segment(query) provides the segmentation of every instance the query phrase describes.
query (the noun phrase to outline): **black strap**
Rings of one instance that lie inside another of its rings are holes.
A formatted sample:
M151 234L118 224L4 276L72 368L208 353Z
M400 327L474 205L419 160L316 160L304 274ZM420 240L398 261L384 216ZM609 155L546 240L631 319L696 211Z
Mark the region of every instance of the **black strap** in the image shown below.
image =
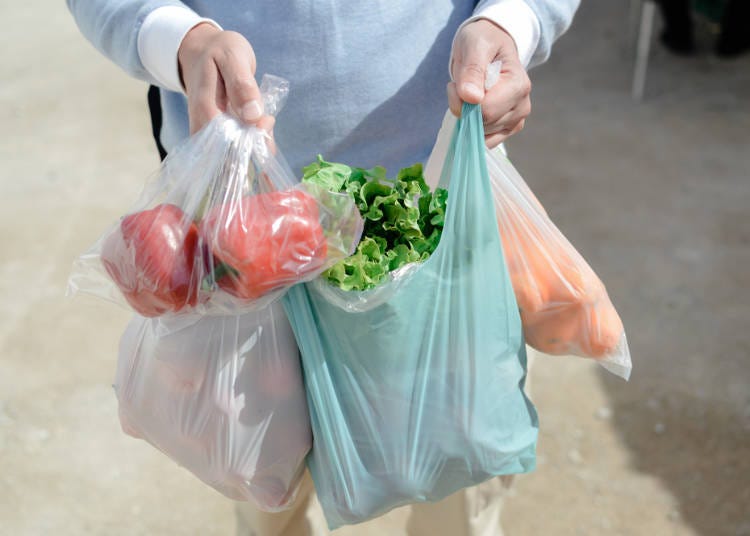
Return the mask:
M162 113L159 88L153 85L149 87L147 97L151 122L152 132L160 158L163 161L167 155L167 153L160 140L160 136L162 125Z

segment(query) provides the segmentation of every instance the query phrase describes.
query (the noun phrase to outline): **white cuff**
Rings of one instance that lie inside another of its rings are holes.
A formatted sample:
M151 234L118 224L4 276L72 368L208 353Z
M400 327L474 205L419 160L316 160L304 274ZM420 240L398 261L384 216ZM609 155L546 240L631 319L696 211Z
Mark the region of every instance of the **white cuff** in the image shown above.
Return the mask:
M503 28L514 40L522 66L527 68L538 46L541 32L539 20L533 10L522 0L483 0L477 5L472 16L461 24L456 34L466 25L479 19L486 19Z
M178 51L184 37L192 28L201 23L206 22L222 29L217 23L210 19L202 18L190 9L186 7L174 6L163 6L152 11L145 19L139 31L137 42L137 48L140 59L143 65L160 87L177 92L184 92L183 86L180 81L178 66Z

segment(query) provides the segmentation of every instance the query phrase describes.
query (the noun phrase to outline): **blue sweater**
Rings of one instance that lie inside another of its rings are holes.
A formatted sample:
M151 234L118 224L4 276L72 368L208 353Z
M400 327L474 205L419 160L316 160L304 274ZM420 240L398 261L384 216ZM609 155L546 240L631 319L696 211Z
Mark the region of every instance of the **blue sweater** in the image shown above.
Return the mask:
M394 0L278 0L271 2L249 2L245 0L187 0L183 3L172 0L66 0L83 34L103 53L135 77L154 83L138 57L137 38L141 23L152 10L165 5L186 5L202 16L216 20L223 28L245 34L254 48L258 64L257 78L267 72L290 80L290 97L276 121L275 136L279 146L295 173L321 153L327 159L365 167L382 164L391 171L427 159L447 106L445 87L450 78L447 69L452 40L459 24L472 15L476 2L467 0L419 0L410 2ZM540 43L532 59L532 66L547 59L552 42L568 27L579 0L525 0L538 17L541 29ZM168 151L188 135L187 102L182 94L161 89L164 123L160 139Z

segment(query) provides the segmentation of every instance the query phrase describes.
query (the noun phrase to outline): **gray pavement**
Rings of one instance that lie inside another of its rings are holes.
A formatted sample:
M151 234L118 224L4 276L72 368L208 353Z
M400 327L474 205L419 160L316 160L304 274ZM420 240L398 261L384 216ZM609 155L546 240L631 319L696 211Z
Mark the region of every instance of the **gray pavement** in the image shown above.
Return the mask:
M695 59L675 58L656 48L649 73L646 102L635 105L629 97L631 59L627 49L627 4L622 1L584 4L571 31L559 42L549 63L532 73L534 110L525 130L508 144L513 160L556 222L604 280L626 326L635 366L630 384L609 376L594 364L580 359L539 358L533 371L534 399L542 417L538 471L520 479L506 507L504 522L509 535L750 535L750 124L750 58L720 62L704 51ZM1 34L0 135L0 319L0 535L230 535L235 527L231 504L145 443L120 432L112 389L116 344L129 314L107 303L63 297L71 261L132 203L145 178L158 169L145 109L145 87L121 73L83 40L62 3L6 2L0 8L6 27ZM378 534L366 525L336 534ZM703 49L710 43L704 27Z

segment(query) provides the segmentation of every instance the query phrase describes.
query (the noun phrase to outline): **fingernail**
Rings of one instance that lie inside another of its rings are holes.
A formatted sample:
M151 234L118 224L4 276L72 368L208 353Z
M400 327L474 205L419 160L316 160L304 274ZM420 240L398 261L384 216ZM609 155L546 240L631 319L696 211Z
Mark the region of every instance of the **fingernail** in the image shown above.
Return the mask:
M484 93L478 86L473 83L468 82L462 84L461 87L464 93L477 99L481 99L484 95Z
M241 117L244 121L251 122L255 121L261 118L262 114L262 109L260 104L256 99L244 104L240 112Z

